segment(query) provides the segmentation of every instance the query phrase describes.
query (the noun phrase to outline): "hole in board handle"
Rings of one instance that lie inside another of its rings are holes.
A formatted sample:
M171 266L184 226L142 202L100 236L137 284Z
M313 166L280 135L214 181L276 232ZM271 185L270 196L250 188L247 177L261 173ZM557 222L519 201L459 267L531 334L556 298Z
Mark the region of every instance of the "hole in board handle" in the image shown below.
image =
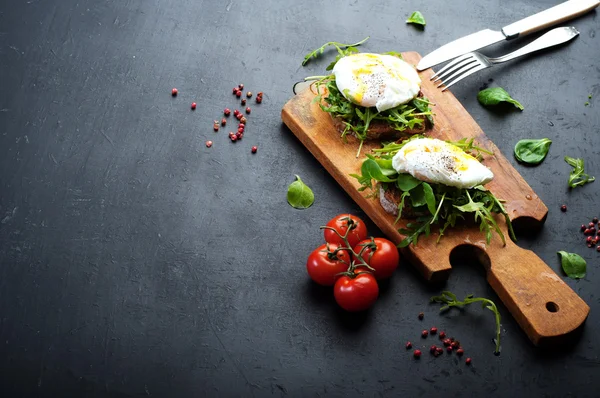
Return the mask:
M546 308L549 312L554 313L559 311L559 306L555 303L551 301L550 301L546 303Z

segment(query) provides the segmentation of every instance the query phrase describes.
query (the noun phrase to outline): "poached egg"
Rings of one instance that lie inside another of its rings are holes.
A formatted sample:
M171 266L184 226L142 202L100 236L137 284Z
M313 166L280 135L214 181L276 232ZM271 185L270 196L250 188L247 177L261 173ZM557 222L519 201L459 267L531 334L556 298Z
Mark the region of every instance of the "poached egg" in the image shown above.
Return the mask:
M412 139L396 153L392 160L392 167L399 173L408 173L420 180L432 183L438 183L459 188L471 188L475 186L485 184L493 179L493 173L474 157L466 153L460 148L439 139L426 138Z
M345 98L355 104L365 107L375 107L379 112L387 110L408 102L417 96L420 90L421 81L414 67L396 56L384 54L359 53L343 57L335 64L333 71L337 87Z

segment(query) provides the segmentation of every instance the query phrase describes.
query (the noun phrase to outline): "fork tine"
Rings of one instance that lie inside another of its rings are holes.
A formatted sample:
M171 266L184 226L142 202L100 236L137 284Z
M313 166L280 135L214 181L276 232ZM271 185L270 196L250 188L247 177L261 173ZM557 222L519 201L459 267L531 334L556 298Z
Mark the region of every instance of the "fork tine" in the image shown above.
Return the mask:
M447 78L439 84L437 86L438 88L443 85L444 85L448 82L458 77L462 74L473 68L479 67L480 63L471 63L458 70L455 70L454 73Z
M450 87L456 83L470 75L488 67L484 64L479 64L479 66L477 66L469 70L468 70L462 75L458 77L450 83L449 84L445 84L445 87L441 91L445 91ZM449 77L448 82L450 79Z
M439 77L440 74L443 73L450 68L464 60L468 59L472 57L472 53L468 53L454 59L452 62L448 63L445 67L441 69L430 78L430 80L432 80L436 77L438 77L435 81L439 80Z
M446 71L442 74L435 80L433 82L435 83L442 80L442 79L448 75L453 73L460 69L468 66L473 67L477 66L478 62L479 61L475 58L469 58L457 64L452 68Z

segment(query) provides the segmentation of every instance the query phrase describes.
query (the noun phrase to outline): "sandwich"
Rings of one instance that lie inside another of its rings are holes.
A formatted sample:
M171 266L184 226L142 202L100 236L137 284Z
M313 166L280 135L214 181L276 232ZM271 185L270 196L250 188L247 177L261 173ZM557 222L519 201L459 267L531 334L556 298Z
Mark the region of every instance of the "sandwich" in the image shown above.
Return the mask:
M501 200L496 197L483 186L494 178L492 171L479 162L483 155L492 153L474 145L473 139L453 142L419 136L415 136L407 140L385 144L382 148L374 150L375 155L367 155L367 159L361 164L361 174L352 174L362 186L358 190L372 189L385 211L396 216L396 222L401 219L411 219L407 226L399 231L407 237L398 246L405 247L412 243L416 245L420 235L429 236L432 226L439 226L438 242L449 227L454 227L458 219L473 220L485 234L488 245L495 231L505 245L506 243L504 235L494 216L498 214L503 216L512 239L516 241L510 220Z
M382 54L368 53L360 53L351 45L342 50L339 45L333 44L337 47L339 55L327 69L332 71L331 75L310 77L305 80L315 80L316 98L322 110L330 114L336 127L344 138L348 133L356 136L362 142L366 140L403 140L415 134L423 134L433 126L431 103L421 92L421 80L414 66L404 61L399 53L391 52Z

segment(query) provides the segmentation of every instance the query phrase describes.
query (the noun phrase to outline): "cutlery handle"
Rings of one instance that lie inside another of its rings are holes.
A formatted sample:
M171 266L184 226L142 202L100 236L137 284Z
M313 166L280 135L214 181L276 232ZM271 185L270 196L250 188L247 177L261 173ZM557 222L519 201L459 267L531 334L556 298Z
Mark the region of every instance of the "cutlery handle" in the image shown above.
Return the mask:
M573 27L559 27L561 28L556 28L546 33L527 45L515 51L503 56L489 59L491 63L502 63L523 55L560 44L567 42L578 36L579 32Z
M563 22L584 14L600 5L600 0L570 0L513 23L502 28L503 34L509 39L515 38L519 36L523 36Z

